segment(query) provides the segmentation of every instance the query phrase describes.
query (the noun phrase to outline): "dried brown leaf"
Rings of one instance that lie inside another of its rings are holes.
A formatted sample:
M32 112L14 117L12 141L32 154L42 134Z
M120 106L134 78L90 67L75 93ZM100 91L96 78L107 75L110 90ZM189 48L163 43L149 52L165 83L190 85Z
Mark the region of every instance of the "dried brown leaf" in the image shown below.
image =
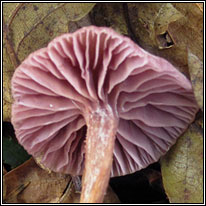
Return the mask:
M70 175L61 174L47 171L39 167L37 163L31 158L20 166L9 172L4 175L3 180L3 186L4 202L9 203L79 203L80 199L80 192L75 189L74 183ZM104 199L104 203L119 203L119 199L109 186Z
M188 50L188 63L190 75L191 80L194 91L195 97L199 106L203 112L203 63L196 55L192 54L190 50Z
M161 161L162 165L161 168L163 180L164 187L168 197L171 203L203 203L203 131L199 124L197 120L196 122L192 124L184 135L179 138L177 142Z
M35 162L33 158L31 159L25 162L25 163L4 175L5 186L4 189L6 188L5 202L10 203L56 203L61 197L68 183L70 182L71 178L69 175L59 174L53 172L49 173L38 166Z
M143 48L156 55L164 57L180 70L182 72L189 77L187 57L187 47L191 48L192 53L196 55L202 61L203 53L203 13L200 6L195 3L129 3L128 6L129 15L131 23L132 28L138 42Z

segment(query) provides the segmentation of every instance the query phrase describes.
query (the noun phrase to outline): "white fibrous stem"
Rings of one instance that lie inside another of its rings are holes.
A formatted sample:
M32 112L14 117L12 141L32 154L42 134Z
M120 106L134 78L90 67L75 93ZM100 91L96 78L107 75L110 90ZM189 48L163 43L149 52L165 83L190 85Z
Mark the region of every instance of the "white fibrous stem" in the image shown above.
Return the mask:
M86 148L85 166L83 176L82 192L80 202L83 203L102 203L107 187L109 181L112 164L113 156L113 152L118 121L117 117L114 114L110 106L108 105L104 107L99 107L94 111L90 111L85 117L87 125Z

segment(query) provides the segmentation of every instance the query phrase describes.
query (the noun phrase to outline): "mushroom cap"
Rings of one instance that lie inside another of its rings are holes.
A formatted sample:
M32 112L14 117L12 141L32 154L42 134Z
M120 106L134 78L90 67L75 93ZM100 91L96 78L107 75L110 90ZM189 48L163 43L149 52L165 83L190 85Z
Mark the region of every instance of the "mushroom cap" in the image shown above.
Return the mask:
M113 155L113 163L110 176L116 176L129 174L146 167L150 164L157 161L162 155L166 153L193 120L198 109L189 80L168 62L162 58L149 54L128 38L121 35L109 28L90 26L82 28L75 32L61 35L50 42L46 48L39 49L28 56L15 71L12 80L12 93L14 100L12 107L12 121L18 141L32 155L41 160L41 164L53 171L77 175L81 175L84 167L86 126L85 117L87 108L95 109L102 104L110 106L119 119Z

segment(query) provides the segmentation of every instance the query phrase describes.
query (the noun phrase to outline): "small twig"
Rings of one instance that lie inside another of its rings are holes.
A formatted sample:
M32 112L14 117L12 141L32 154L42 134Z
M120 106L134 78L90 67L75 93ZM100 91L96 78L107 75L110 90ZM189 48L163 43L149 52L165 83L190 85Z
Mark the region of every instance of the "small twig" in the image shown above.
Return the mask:
M129 15L128 8L128 7L127 3L123 3L123 9L124 13L123 11L125 19L127 25L128 33L130 37L134 42L138 44L138 41L132 28Z
M79 176L72 176L72 180L75 188L75 192L77 193L81 193L82 185L81 180Z

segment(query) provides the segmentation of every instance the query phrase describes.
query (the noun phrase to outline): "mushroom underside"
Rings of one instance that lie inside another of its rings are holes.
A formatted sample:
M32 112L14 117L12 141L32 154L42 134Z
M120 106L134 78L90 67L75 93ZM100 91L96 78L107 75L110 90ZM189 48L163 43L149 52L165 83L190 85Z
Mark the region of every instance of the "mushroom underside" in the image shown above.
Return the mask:
M120 35L108 28L98 28L93 26L81 29L73 34L66 34L56 38L45 48L39 50L30 55L16 70L12 79L12 90L14 101L12 108L12 120L18 140L30 154L41 159L41 164L54 171L76 175L81 175L85 166L85 152L89 151L89 140L97 148L104 144L112 145L108 152L111 156L109 175L116 176L128 174L141 169L158 160L160 156L166 153L193 120L198 109L189 80L164 59L152 55L146 52L127 38ZM99 137L98 142L93 138Z

